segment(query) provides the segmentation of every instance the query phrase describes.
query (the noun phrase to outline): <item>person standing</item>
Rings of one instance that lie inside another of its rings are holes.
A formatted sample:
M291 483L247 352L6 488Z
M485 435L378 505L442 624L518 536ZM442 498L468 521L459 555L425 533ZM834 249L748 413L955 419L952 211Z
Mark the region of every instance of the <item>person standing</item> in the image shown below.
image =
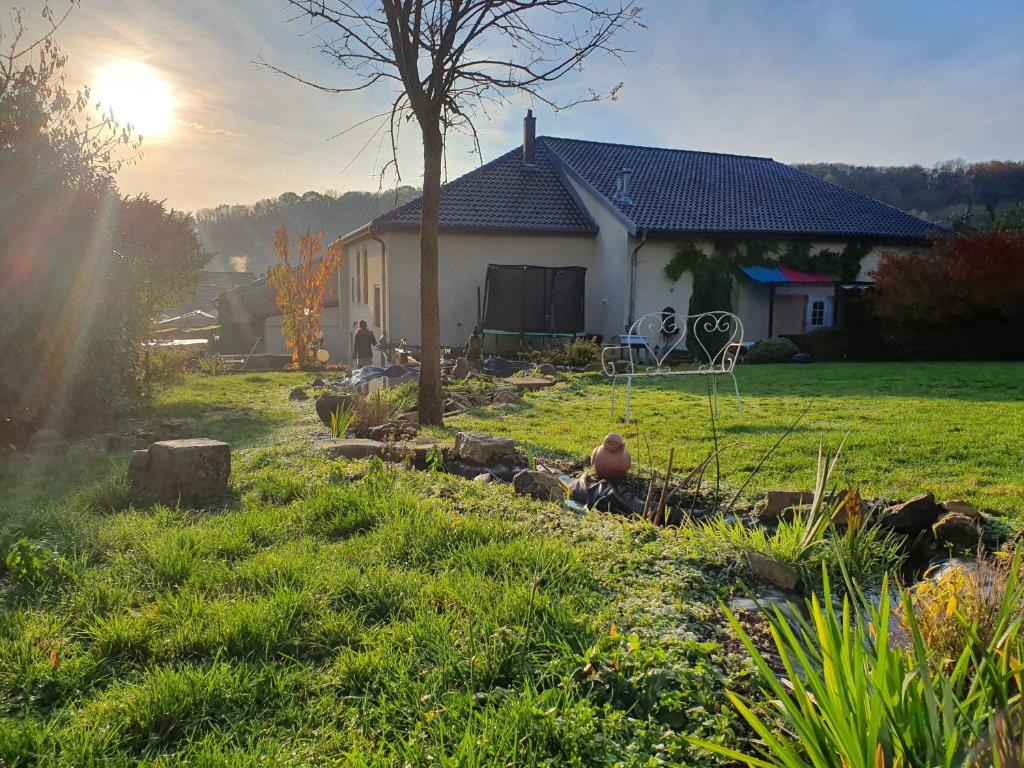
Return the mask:
M360 320L353 340L353 358L357 367L361 368L368 365L372 365L373 359L373 349L376 342L374 335L368 327L366 320Z

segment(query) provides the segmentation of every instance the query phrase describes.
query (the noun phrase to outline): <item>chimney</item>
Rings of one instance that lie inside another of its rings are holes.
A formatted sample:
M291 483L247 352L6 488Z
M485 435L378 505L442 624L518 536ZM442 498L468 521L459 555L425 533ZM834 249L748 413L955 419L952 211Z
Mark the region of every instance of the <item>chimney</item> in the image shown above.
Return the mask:
M536 121L531 108L524 119L523 130L523 164L531 166L535 164Z
M616 202L626 205L632 205L633 201L631 197L631 181L632 169L628 167L623 167L618 174L616 180Z

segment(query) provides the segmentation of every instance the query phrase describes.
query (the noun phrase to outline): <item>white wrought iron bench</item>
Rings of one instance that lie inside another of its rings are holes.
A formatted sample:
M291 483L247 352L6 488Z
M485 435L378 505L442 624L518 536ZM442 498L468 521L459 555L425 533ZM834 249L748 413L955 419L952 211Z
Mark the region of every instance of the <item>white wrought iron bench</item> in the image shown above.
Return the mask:
M645 314L633 323L628 332L617 337L619 343L602 349L602 368L612 382L611 414L614 418L616 382L623 377L626 381L625 422L631 419L631 391L634 378L662 376L708 376L711 384L715 408L717 413L717 378L723 376L731 377L739 410L742 414L742 403L734 370L743 344L743 327L740 318L731 312L713 311L693 315L659 312ZM688 350L693 358L693 365L673 368L668 361L676 351Z

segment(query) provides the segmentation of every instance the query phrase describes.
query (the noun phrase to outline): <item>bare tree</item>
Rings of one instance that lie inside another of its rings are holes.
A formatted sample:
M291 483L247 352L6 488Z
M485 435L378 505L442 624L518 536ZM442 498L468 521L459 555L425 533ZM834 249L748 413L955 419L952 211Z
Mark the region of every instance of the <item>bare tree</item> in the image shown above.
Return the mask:
M515 92L559 110L616 93L621 84L605 93L589 90L582 97L562 99L545 95L545 87L582 68L583 61L595 53L622 54L614 39L628 26L639 25L640 9L634 0L287 0L295 13L293 20L307 19L318 38L317 48L350 73L351 81L338 87L316 82L264 62L270 69L321 90L341 94L390 83L396 93L389 110L358 124L380 119L381 136L390 140L391 158L383 170L391 169L399 176L397 154L399 127L414 117L422 134L424 170L420 235L421 363L419 390L419 419L424 424L441 424L440 336L438 296L438 238L443 156L449 130L470 133L480 154L474 118Z

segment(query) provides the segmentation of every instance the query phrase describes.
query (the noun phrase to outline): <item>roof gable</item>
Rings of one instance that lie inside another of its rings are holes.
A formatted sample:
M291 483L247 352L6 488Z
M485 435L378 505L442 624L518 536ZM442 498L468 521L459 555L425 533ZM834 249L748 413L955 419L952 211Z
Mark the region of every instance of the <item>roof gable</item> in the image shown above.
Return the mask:
M900 210L768 158L633 146L541 136L537 143L554 153L555 157L599 196L605 204L630 220L636 229L668 233L735 233L899 239L922 239L939 232L935 226ZM622 168L631 168L630 205L615 200L617 177Z
M597 230L596 224L562 179L547 149L537 146L534 166L523 164L521 149L513 150L443 186L440 210L440 228L449 231L497 231L531 233L594 234ZM379 229L419 229L423 199L418 198L375 219L372 226Z

